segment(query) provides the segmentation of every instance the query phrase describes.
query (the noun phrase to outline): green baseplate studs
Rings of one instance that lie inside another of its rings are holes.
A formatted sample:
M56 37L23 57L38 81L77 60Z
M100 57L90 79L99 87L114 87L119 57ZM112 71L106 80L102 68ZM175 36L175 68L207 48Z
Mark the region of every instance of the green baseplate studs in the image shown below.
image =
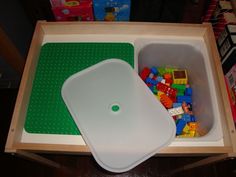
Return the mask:
M128 43L48 43L43 45L41 49L31 94L26 117L25 130L30 133L51 134L58 134L79 135L80 133L64 103L61 96L61 88L64 82L69 76L95 64L103 60L111 58L117 58L128 62L132 66L134 66L134 49L132 45ZM117 105L112 105L112 111L117 112L121 108Z

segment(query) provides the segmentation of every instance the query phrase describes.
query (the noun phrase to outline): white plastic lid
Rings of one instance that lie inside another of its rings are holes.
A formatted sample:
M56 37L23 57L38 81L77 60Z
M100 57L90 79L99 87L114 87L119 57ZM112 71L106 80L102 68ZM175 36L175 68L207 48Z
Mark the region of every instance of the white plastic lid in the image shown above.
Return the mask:
M117 59L110 59L99 63L80 72L73 75L66 80L62 88L62 96L72 116L92 154L99 165L105 169L112 172L126 172L157 153L160 148L167 146L175 137L176 128L174 121L167 111L157 99L128 63Z

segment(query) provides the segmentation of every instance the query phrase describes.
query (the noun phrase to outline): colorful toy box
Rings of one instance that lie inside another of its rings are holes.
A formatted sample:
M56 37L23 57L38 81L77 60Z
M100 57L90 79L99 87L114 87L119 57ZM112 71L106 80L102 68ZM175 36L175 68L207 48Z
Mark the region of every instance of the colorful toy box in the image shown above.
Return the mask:
M57 21L92 21L94 20L93 15L92 0L50 0L52 6L52 10Z
M129 21L130 11L131 0L93 0L94 14L96 20L101 21Z
M235 124L236 122L236 64L234 64L234 65L230 70L225 76L226 83L227 87L228 95L229 93L229 98L231 106L232 113Z

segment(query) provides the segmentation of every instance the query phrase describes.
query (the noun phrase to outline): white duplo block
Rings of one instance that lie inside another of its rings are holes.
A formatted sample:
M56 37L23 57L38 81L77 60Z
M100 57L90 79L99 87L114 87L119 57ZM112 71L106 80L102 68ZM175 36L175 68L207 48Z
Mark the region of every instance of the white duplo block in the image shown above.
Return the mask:
M182 108L183 107L178 107L174 108L168 109L168 113L169 112L171 116L176 116L177 115L184 114L184 112Z

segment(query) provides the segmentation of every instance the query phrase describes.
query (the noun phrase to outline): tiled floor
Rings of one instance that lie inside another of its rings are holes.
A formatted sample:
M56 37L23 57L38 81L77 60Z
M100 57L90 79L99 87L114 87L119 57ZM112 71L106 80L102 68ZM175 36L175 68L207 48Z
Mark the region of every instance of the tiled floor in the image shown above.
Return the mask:
M11 117L15 101L17 91L18 90L14 89L6 90L0 90L0 115L1 119L0 128L0 140L1 156L0 154L1 173L10 177L17 176L32 177L30 176L39 177L43 177L47 176L54 177L68 177L72 176L99 177L108 177L112 176L121 177L147 177L151 176L156 177L170 177L169 173L171 169L172 169L198 159L202 157L194 158L178 157L174 158L160 157L153 157L149 159L135 168L125 173L119 174L115 174L108 172L104 170L96 164L95 160L90 156L61 155L47 155L48 158L51 158L71 168L69 169L56 169L52 168L14 156L4 153L4 148ZM175 177L227 177L236 176L236 160L227 160L219 163L198 168L180 173L172 176Z

